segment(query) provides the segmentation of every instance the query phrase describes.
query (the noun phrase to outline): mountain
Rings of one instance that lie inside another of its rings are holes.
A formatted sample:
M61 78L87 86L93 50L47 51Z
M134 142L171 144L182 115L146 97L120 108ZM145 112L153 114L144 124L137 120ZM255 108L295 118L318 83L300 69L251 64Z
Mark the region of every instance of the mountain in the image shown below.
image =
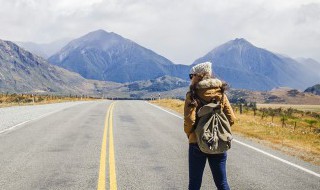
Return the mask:
M320 65L320 63L317 61L311 58L307 58L299 57L300 58L296 58L295 60L303 64L316 66L319 67Z
M232 40L215 48L204 56L196 60L192 65L210 60L213 64L213 71L215 75L231 84L233 88L247 89L252 90L264 90L262 91L270 90L277 87L286 86L299 89L305 89L305 87L315 83L320 80L320 73L310 67L311 66L300 63L289 57L273 53L265 49L259 48L242 38L238 39Z
M318 76L318 80L313 83L313 84L320 83L320 63L317 61L311 58L303 58L302 57L294 59L301 64L304 69L305 69L310 73L314 73L315 71Z
M78 73L85 78L98 80L119 82L123 83L137 81L153 79L161 76L168 75L185 79L187 78L189 67L185 65L178 65L174 64L169 60L148 49L143 47L132 41L112 32L110 33L103 30L96 30L98 31L91 32L81 37L70 42L57 53L48 59L50 63Z
M93 81L85 79L78 74L69 71L51 64L41 57L35 55L18 46L14 42L0 40L0 93L34 93L67 94L71 93L82 94L97 94L108 90L105 90L114 84L98 81Z
M66 39L63 39L49 43L45 43L39 44L41 43L27 42L14 42L17 44L21 47L34 54L42 57L47 59L48 58L56 53L70 41L70 39Z
M317 84L313 86L308 88L303 92L306 92L311 93L316 95L320 95L320 84Z

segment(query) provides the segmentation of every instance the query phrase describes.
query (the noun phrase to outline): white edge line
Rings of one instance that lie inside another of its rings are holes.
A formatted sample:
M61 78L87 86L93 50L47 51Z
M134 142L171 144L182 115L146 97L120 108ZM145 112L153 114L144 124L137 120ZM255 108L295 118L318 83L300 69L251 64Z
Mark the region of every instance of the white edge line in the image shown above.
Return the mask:
M237 143L247 147L248 148L252 149L265 155L275 159L289 165L301 170L308 173L320 178L320 174L319 174L315 172L298 165L290 162L281 158L280 158L262 150L247 144L242 142L235 139L232 140ZM181 119L183 119L182 117L168 111L156 105L154 105L148 102L145 102L148 104L159 109L168 113L172 115Z
M1 131L0 130L0 134L13 130L17 127L30 122L36 120L40 119L47 116L63 110L67 108L69 108L70 107L66 107L66 108L64 108L60 110L56 110L42 115L36 118L25 121L10 127L5 129ZM79 105L77 104L69 106L72 107L76 105Z
M158 106L145 101L145 103L146 103L159 109L172 115L181 119L184 119L182 117L177 115L162 108Z
M51 114L61 111L62 110L58 110L56 111L50 112L40 116L36 118L25 121L10 127L1 131L0 130L0 134L13 130L17 127L30 122L36 120L40 119Z
M235 143L236 141L237 143L247 147L263 154L270 157L280 161L286 164L290 165L306 172L310 174L314 175L318 177L320 177L320 174L317 173L300 166L296 164L292 163L288 161L273 155L269 153L252 146L239 141L234 139Z

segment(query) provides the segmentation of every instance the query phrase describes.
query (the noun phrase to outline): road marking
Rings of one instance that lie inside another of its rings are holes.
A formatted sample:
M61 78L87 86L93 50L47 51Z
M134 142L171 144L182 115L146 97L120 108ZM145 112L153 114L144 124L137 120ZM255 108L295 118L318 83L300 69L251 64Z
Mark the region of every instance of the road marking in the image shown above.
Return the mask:
M117 190L116 172L115 167L115 160L114 147L113 130L113 111L114 103L113 106L111 110L109 121L109 166L110 184L110 190Z
M310 170L298 165L283 159L271 154L266 152L262 150L247 144L242 142L235 139L233 139L234 141L235 142L242 145L246 147L254 150L272 158L277 160L294 167L303 171L310 174L320 178L320 174ZM154 105L148 102L145 102L148 104L159 109L172 115L181 119L183 119L183 117L179 116L164 109L156 105Z
M98 190L104 190L106 189L105 184L106 186L106 146L108 129L109 123L108 125L109 120L110 112L114 103L111 103L108 109L105 120L105 124L103 134L102 145L101 149L100 164L99 172L98 185Z
M300 166L283 159L273 155L269 153L257 148L250 145L244 143L240 141L234 139L235 143L236 141L237 143L247 147L263 154L270 157L280 161L286 164L290 165L299 169L315 176L320 177L320 174L317 173Z
M181 119L183 119L183 117L177 115L162 108L156 105L152 104L148 102L144 102L146 103L161 110L170 114Z
M5 133L5 132L13 130L17 127L30 122L33 121L40 119L47 116L55 113L60 111L62 110L57 110L59 111L55 111L44 114L36 118L25 121L10 127L1 131L0 130L0 134Z

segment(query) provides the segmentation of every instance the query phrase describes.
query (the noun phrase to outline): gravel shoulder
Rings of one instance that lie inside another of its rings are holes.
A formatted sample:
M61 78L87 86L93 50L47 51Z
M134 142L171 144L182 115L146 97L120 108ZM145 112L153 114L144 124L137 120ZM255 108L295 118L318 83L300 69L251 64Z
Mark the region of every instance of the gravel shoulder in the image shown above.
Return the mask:
M52 113L61 111L62 110L67 109L76 105L87 103L90 101L78 101L76 102L68 102L49 104L40 105L22 106L17 106L0 108L0 133L4 132L15 126L20 124L21 123L29 121L52 114Z

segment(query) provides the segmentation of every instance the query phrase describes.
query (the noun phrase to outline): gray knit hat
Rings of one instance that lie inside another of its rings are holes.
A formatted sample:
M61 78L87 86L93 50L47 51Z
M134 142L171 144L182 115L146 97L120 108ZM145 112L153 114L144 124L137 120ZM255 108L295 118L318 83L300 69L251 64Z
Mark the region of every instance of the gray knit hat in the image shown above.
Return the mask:
M211 76L212 72L212 68L211 67L212 63L210 62L203 62L205 63L201 63L196 65L191 68L190 73L191 74L200 74L209 73Z

